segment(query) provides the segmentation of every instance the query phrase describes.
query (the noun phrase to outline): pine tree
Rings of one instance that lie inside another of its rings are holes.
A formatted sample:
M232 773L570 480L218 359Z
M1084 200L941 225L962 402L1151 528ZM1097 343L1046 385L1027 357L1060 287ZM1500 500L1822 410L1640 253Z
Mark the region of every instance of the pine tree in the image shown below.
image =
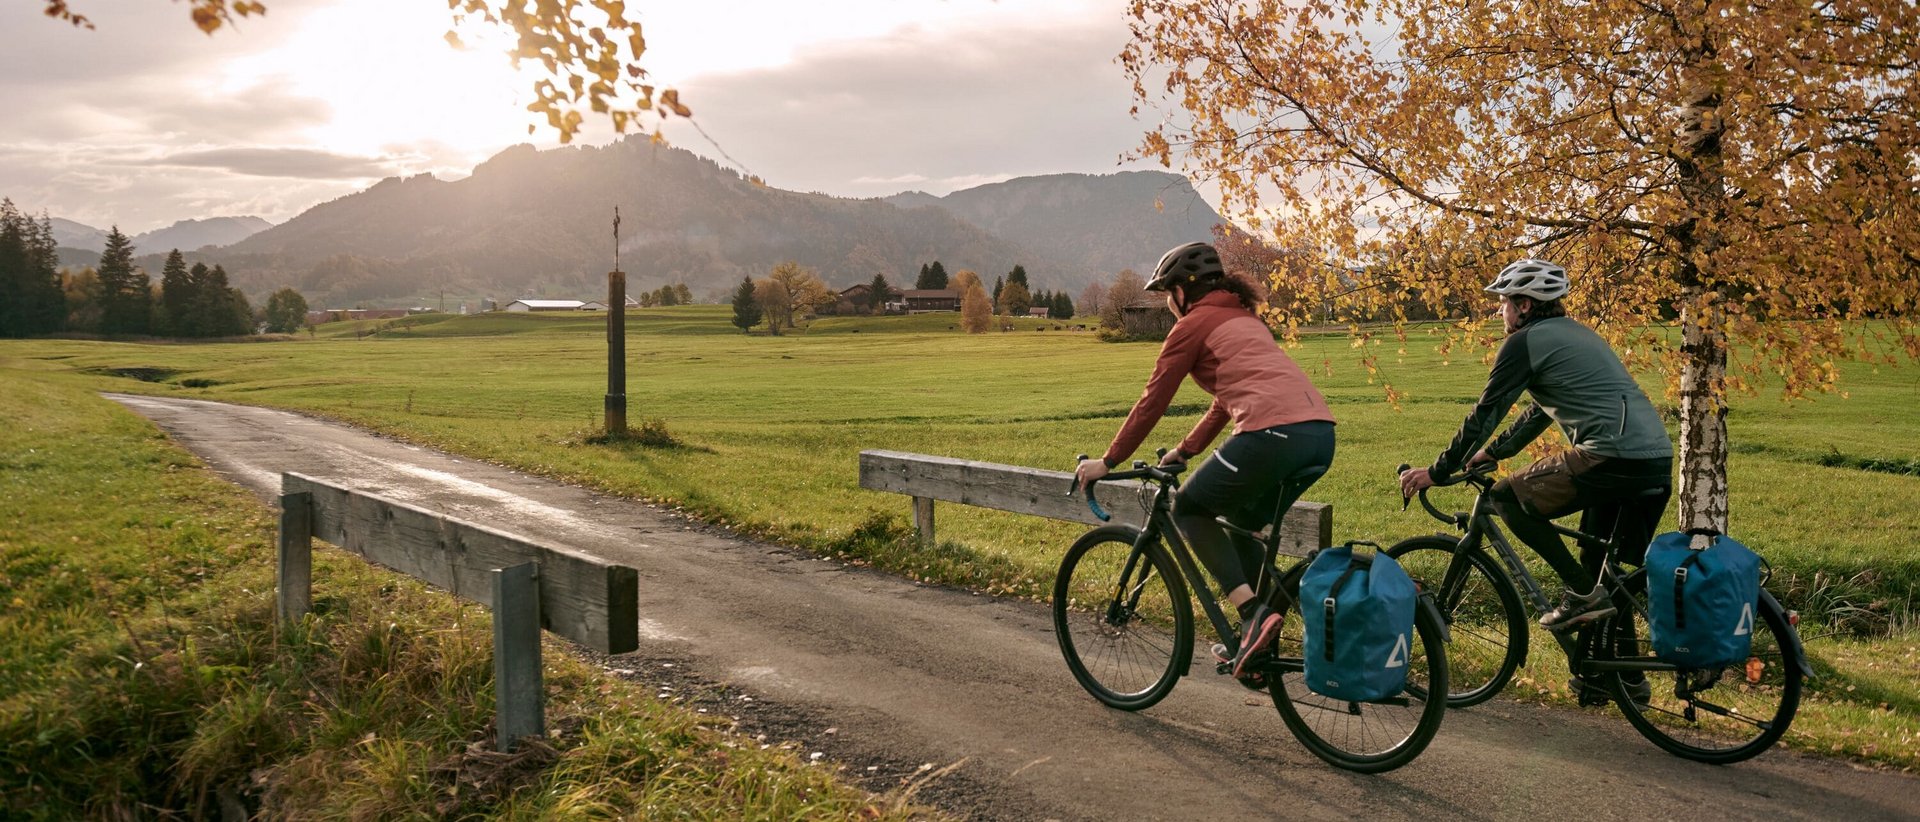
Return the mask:
M743 334L763 320L763 312L755 296L755 285L751 277L743 277L742 283L736 290L732 301L733 313L732 324L742 329Z
M995 306L1002 306L1001 298L1005 287L1004 279L997 276L990 295Z
M163 267L160 307L155 313L164 321L156 323L155 331L172 336L197 336L192 330L190 311L193 299L193 287L192 276L179 249L174 249L169 254Z
M0 336L17 337L56 331L63 327L66 314L65 299L57 269L57 243L53 238L50 220L44 217L37 223L21 214L9 199L0 199Z
M1031 285L1028 281L1028 277L1027 273L1022 265L1016 264L1006 278L1008 283L1017 283L1031 290Z
M897 293L888 282L883 274L876 274L869 285L870 293L869 302L872 313L883 313L887 302Z
M928 264L923 264L915 281L914 289L927 289L930 278L930 268Z
M1053 318L1061 320L1072 319L1075 315L1075 306L1069 295L1064 290L1053 294L1052 309L1051 313Z
M100 309L100 332L107 334L142 334L147 333L151 314L150 297L150 283L143 272L136 272L132 262L134 247L129 239L116 226L111 227L98 269Z
M934 290L943 290L949 288L949 279L946 270L938 260L931 263L925 279L927 284L922 288Z

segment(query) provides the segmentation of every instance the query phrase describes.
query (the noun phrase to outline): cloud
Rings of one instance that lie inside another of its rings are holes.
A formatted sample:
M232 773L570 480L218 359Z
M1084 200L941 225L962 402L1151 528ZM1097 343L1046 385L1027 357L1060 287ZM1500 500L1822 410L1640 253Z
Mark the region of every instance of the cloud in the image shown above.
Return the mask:
M284 177L326 180L361 180L386 176L396 173L385 160L341 155L316 149L237 147L175 153L148 161L148 165L219 169L235 174L262 177Z
M1122 168L1121 155L1136 145L1145 127L1130 116L1131 89L1114 59L1128 38L1123 11L1027 29L954 27L937 30L908 26L883 37L803 48L786 66L691 78L679 87L716 145L774 186L859 197L896 193L904 184L928 188L935 194L1019 175L1065 172L1107 173ZM676 144L701 153L718 154L706 138L670 120L665 131Z
M851 182L858 183L872 183L893 185L900 184L913 184L928 181L928 177L921 174L910 173L887 177L865 176L856 178Z

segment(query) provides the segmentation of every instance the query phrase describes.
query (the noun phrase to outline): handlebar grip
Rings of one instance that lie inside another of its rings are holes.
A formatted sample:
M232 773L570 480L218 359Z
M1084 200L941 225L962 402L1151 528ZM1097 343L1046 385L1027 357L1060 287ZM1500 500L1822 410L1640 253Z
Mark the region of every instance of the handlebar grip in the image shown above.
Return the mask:
M1395 472L1396 479L1407 471L1411 469L1410 464L1402 462L1398 467ZM1402 512L1406 511L1410 507L1411 497L1403 494L1403 501Z
M1066 492L1068 496L1072 496L1079 487L1079 479L1077 473L1077 468L1079 463L1090 458L1088 454L1083 453L1078 455L1075 460L1075 470L1074 474L1070 479L1069 490Z

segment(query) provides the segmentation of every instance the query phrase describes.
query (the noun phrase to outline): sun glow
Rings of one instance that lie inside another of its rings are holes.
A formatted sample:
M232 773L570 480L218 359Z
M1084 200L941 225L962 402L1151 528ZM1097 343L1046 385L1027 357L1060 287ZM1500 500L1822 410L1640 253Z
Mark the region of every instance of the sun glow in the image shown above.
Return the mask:
M296 31L273 50L229 62L222 85L232 90L270 82L326 108L328 117L301 132L302 140L334 153L388 158L399 172L463 169L505 146L527 139L527 126L537 120L527 109L534 72L515 68L506 55L509 39L484 27L466 26L457 33L465 48L451 46L445 36L452 27L448 10L436 3L395 3L384 0L346 0L303 15Z

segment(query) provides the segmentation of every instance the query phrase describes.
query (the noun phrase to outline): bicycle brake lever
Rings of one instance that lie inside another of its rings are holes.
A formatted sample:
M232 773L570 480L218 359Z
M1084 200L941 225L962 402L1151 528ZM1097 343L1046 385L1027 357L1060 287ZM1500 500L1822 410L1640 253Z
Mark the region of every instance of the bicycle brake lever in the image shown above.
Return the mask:
M1398 468L1395 475L1396 479L1402 474L1412 467L1406 463L1402 463ZM1409 509L1412 496L1403 494L1403 502L1402 511L1404 512Z

